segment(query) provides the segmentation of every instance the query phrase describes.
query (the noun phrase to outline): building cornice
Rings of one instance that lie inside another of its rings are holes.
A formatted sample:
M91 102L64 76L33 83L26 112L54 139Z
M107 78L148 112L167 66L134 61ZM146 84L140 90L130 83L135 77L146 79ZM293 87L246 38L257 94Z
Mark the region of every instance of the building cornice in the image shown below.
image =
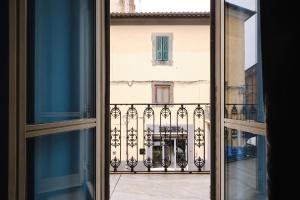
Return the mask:
M111 25L209 25L210 23L210 13L208 12L149 12L147 13L111 13Z
M234 17L239 18L244 21L246 21L247 20L255 14L256 14L256 12L240 6L227 2L226 1L225 5L228 10L228 14L232 16L236 16Z

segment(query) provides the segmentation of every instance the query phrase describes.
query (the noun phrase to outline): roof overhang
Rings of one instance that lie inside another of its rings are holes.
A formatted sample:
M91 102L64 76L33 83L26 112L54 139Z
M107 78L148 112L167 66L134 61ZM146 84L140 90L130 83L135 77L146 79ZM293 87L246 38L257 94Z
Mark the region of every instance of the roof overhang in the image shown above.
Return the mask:
M210 23L210 13L206 12L175 12L173 13L111 13L111 20L110 18L111 25L209 25Z
M227 12L229 16L233 16L242 20L242 21L246 21L247 20L255 14L256 14L256 12L245 8L228 2L227 3L226 1L225 6L228 11L229 12Z

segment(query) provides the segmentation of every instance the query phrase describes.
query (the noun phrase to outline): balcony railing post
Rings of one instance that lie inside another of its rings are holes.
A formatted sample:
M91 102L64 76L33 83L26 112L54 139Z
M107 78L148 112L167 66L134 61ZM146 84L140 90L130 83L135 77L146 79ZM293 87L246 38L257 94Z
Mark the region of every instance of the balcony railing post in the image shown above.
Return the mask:
M134 169L138 163L138 113L136 109L132 104L128 110L127 109L126 120L126 134L127 132L126 139L126 143L127 165L131 168L131 172L135 171L134 170Z
M176 144L176 161L182 172L183 172L188 163L188 152L187 148L188 138L188 112L186 108L182 105L181 105L177 112L176 129L177 137ZM179 147L181 147L182 153L182 155L179 151ZM182 122L186 122L184 123L179 125L179 121Z
M114 168L114 172L116 172L121 163L121 111L116 104L111 110L110 113L110 117L111 121L110 126L110 146L111 150L110 155L110 165Z
M171 139L171 110L166 106L168 105L163 105L165 106L161 109L160 116L160 139L161 139L160 142L162 159L161 163L162 167L164 167L165 171L166 173L168 168L171 164L171 159L170 161L171 155L170 149ZM162 123L169 126L164 126L164 130L162 132Z
M148 170L149 173L150 171L150 170L153 165L152 155L148 155L151 147L153 147L153 143L155 119L154 110L150 107L152 106L148 105L143 114L143 144L145 151L143 155L143 161ZM146 123L151 123L152 125L152 127L146 125ZM146 154L146 159L145 157Z
M194 123L194 163L195 165L198 169L198 171L201 171L205 164L205 115L204 110L199 104L194 111L194 117L193 115Z

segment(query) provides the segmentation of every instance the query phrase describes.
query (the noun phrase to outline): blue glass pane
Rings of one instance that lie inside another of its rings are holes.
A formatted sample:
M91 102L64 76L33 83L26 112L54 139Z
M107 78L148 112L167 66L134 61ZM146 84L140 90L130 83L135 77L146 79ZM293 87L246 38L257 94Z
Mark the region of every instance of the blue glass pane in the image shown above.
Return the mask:
M28 7L28 76L28 123L33 124L94 117L95 113L95 105L94 101L95 93L95 78L94 22L94 0L28 0Z
M28 171L28 193L28 199L37 200L55 199L74 200L89 200L94 199L95 193L95 166L95 157L94 129L87 130L82 130L32 138L28 140L27 149L28 147L28 161L27 165Z
M225 0L225 71L225 118L240 120L251 121L264 122L263 92L261 51L260 44L260 32L259 1L255 0L237 0L233 1L229 0Z
M241 131L235 129L225 128L225 194L227 200L237 200L241 199L246 200L267 200L266 183L266 151L265 136L255 134Z
M264 122L263 84L262 79L262 67L260 37L260 17L259 0L225 0L225 70L225 82L224 86L225 92L225 118L229 118L235 120L242 120L250 122ZM267 199L266 166L266 141L265 134L259 135L235 129L225 128L225 196L227 200L236 200L240 199L247 200L263 200ZM245 126L250 126L250 123L245 122Z

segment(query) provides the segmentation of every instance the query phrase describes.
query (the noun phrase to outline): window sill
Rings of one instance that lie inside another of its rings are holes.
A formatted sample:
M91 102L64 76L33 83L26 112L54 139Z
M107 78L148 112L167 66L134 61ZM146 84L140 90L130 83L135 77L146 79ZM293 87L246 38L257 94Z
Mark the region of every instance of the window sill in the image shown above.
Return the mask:
M155 66L161 65L166 66L164 65L171 66L173 65L173 61L172 60L166 61L162 61L152 60L152 65Z

